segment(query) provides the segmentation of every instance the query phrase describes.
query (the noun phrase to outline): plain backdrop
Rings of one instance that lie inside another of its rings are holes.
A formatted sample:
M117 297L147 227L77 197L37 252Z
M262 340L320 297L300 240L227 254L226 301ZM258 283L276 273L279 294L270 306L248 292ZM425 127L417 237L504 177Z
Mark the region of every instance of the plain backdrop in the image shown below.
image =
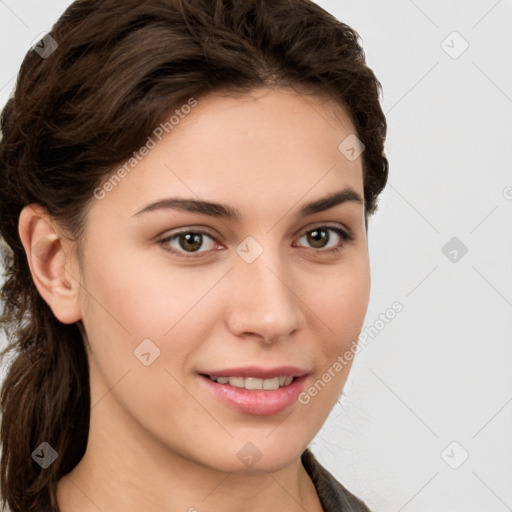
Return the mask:
M410 512L502 512L512 509L512 262L512 35L512 2L508 0L454 1L426 0L318 0L319 4L359 32L370 65L383 85L383 107L388 119L387 153L390 163L390 179L368 231L373 287L364 329L373 327L366 346L359 353L342 398L311 445L319 460L342 482L369 505L373 512L401 511ZM20 62L38 35L48 30L70 1L0 0L0 106L4 104L12 90ZM382 327L379 317L398 300L404 309Z

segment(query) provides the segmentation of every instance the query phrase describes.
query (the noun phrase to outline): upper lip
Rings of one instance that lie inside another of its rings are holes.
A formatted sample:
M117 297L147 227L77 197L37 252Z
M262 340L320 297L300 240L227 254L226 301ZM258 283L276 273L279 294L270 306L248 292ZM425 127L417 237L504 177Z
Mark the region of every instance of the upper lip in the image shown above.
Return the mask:
M246 367L241 367L218 370L206 371L199 373L206 375L220 377L253 377L263 379L269 379L281 376L301 377L308 374L308 371L298 367L290 366L282 366L271 368L266 368L254 366L244 366Z

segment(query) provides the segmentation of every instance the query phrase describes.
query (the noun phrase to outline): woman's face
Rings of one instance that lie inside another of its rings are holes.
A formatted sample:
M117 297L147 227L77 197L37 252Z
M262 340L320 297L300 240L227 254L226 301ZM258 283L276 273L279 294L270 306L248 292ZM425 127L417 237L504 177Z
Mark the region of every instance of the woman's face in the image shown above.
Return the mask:
M319 430L341 392L351 364L345 353L353 350L368 306L370 277L364 217L362 165L350 120L338 106L313 96L304 97L289 89L259 89L246 96L230 97L214 94L199 100L193 108L183 108L162 140L148 133L157 144L140 152L136 165L91 200L83 246L80 304L89 350L92 401L91 434L108 438L110 443L136 442L141 452L182 458L224 471L275 471L296 459ZM336 202L321 201L344 190ZM211 376L222 376L221 382L211 381Z

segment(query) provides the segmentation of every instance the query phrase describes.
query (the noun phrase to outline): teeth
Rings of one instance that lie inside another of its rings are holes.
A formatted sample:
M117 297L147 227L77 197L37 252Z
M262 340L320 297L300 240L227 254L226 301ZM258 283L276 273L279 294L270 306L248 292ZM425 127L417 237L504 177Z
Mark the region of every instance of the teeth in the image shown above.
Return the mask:
M267 390L271 390L278 389L280 386L280 381L279 377L274 377L276 378L262 380L262 389Z
M245 377L222 377L210 376L211 379L221 384L228 384L233 387L244 388L250 390L274 390L284 386L288 386L293 381L293 377L289 376L281 376L268 379L263 379L251 377L243 378Z
M259 390L263 389L263 379L256 378L252 378L248 377L249 378L245 378L245 388L248 389L259 389Z
M229 377L229 385L236 387L242 388L245 387L245 379L242 377Z

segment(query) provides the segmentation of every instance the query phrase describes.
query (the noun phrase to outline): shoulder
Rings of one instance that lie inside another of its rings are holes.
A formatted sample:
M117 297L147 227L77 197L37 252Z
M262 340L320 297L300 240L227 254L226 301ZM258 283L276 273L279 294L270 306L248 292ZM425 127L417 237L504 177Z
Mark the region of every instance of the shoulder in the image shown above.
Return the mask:
M358 498L345 488L341 483L336 480L334 476L321 465L308 447L301 456L301 460L304 467L313 482L323 508L327 512L371 512L364 502Z

